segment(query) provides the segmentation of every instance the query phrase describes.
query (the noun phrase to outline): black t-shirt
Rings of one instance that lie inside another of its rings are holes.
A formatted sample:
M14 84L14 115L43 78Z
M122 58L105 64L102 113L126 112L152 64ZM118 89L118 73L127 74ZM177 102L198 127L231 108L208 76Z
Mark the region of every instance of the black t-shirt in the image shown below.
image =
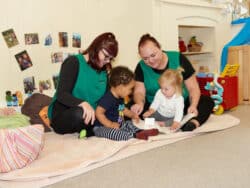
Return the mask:
M191 77L194 73L195 71L189 60L182 54L180 52L180 66L185 70L182 72L183 80L189 79L187 78ZM144 82L144 77L143 72L139 63L136 67L135 72L135 80L140 82ZM156 73L161 74L167 69L168 69L168 67L169 63L168 62L164 70L153 69Z
M78 60L76 56L70 56L62 63L60 73L59 79L59 83L57 89L57 99L54 104L53 111L53 115L54 117L58 114L71 107L73 107L78 105L83 101L77 98L76 98L71 94L75 84L78 74L79 69L79 65Z
M106 110L105 113L105 115L110 121L115 122L121 123L122 122L124 117L122 116L121 115L122 110L123 111L125 107L124 105L124 101L122 98L118 98L114 97L114 96L110 91L107 91L103 97L99 100L98 105L99 106L100 106ZM98 120L95 122L95 126L102 126L102 125Z

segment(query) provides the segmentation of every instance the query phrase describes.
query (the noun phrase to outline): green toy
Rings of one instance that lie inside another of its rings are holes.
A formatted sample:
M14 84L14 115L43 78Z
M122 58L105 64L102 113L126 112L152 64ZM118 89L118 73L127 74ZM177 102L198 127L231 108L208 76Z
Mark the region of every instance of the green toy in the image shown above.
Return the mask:
M7 104L7 106L12 106L12 96L11 91L6 91L6 97L5 97Z
M82 129L79 134L79 139L81 139L86 138L87 134L87 131L84 129Z

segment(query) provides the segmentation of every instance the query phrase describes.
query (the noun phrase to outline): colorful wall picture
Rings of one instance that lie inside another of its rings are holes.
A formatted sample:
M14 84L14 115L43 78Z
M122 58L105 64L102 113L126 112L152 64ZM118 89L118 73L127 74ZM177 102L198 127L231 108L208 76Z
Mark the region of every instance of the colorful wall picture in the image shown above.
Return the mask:
M24 34L25 42L26 45L37 44L39 44L39 40L38 33L26 33L28 34Z
M36 88L35 87L35 81L33 76L25 78L24 78L23 82L24 84L24 88L25 94L32 94L33 92Z
M78 48L82 47L81 46L81 35L77 33L73 33L72 40L72 46Z
M59 46L62 47L68 47L68 33L66 32L59 32Z
M22 71L32 66L33 65L31 60L26 50L23 51L15 55L15 57L18 63L20 68Z
M58 85L59 81L59 74L56 74L52 76L52 78L54 85L55 90L56 89Z
M3 36L6 43L8 47L9 48L10 48L19 44L19 43L16 36L14 30L12 29L8 29L10 30L7 30L3 32L2 33Z
M49 33L45 38L45 40L44 45L47 46L51 46L52 44L52 37Z
M52 53L51 56L51 62L54 63L59 63L63 62L63 52L54 52L56 53Z
M68 56L73 55L71 53L57 52L53 53L51 55L51 62L54 63L62 63Z
M39 91L42 93L43 90L47 90L51 89L51 85L52 85L50 80L49 79L47 80L40 80L39 83Z

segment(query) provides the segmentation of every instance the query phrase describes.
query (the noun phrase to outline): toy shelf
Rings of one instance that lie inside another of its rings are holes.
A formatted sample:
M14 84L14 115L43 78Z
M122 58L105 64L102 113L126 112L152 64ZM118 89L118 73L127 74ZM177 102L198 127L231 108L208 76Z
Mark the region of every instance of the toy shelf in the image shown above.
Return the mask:
M194 25L178 25L178 36L181 37L187 47L191 38L191 37L195 36L197 42L201 42L203 44L201 50L202 51L188 51L188 47L186 52L182 52L190 61L193 64L196 71L197 73L198 71L200 66L207 67L209 71L213 71L215 68L213 67L216 67L215 62L215 50L216 52L215 45L215 28L214 26Z
M183 52L182 54L186 55L186 56L190 55L194 55L207 54L211 54L214 52L210 51L201 51L199 52Z

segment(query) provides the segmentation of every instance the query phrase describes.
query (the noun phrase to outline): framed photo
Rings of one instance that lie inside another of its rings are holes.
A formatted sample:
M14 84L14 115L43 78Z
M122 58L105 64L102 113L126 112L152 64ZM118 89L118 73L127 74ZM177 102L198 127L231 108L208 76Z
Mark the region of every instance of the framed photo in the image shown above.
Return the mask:
M68 47L68 33L66 32L59 32L59 46L62 47Z
M40 80L39 83L39 90L41 93L44 89L45 90L51 89L51 82L48 78L48 80Z
M48 34L45 38L44 45L47 46L51 46L52 44L52 40L53 42L51 34Z
M33 65L31 60L26 50L23 51L15 55L15 57L18 63L20 68L22 71L32 66Z
M81 46L81 35L77 33L73 33L72 40L72 47L80 48Z
M23 82L24 84L24 88L25 94L32 94L35 89L36 89L35 86L35 81L33 76L31 77L24 78Z
M24 35L25 39L25 44L28 45L35 44L39 44L39 42L38 33L28 33Z
M63 52L56 52L51 54L51 59L52 63L59 63L63 62Z
M3 32L2 33L3 36L6 43L8 47L9 48L10 48L19 44L19 43L16 36L14 30L12 29L8 29L10 30L7 30Z
M54 63L62 63L65 59L71 55L72 55L72 53L60 52L53 52L55 53L51 53L51 62Z

